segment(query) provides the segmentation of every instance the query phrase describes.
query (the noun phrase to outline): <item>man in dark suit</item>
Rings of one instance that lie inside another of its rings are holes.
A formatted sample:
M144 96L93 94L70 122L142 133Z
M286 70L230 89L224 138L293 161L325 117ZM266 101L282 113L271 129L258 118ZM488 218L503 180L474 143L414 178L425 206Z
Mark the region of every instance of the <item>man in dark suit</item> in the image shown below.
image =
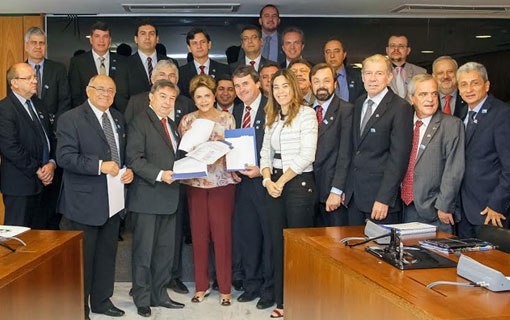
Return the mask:
M45 200L43 189L52 183L56 166L54 160L54 140L53 132L50 128L47 113L36 96L37 81L34 70L27 63L19 63L10 67L7 73L7 81L10 85L11 91L0 103L0 153L1 157L0 170L0 186L5 206L5 224L23 226L39 229L45 229Z
M45 107L49 115L49 119L53 129L56 129L56 123L54 126L54 121L63 113L71 108L71 100L69 84L66 67L61 63L50 60L45 58L46 52L46 36L43 30L37 27L32 27L27 30L24 37L25 43L24 47L28 56L27 63L34 68L37 77L39 76L37 87L37 97L42 100Z
M402 183L403 217L404 222L420 222L435 225L443 232L452 233L454 224L460 217L456 216L458 195L464 172L464 127L460 119L444 113L439 110L438 85L435 79L429 74L420 74L413 77L408 86L409 97L415 110L414 117L414 128L412 149L407 170Z
M247 26L242 29L241 35L241 46L245 53L244 58L237 61L229 66L231 73L240 65L252 65L257 72L265 65L271 61L265 58L261 54L262 40L262 36L261 32L257 27L253 26Z
M32 27L27 30L24 37L25 43L24 48L28 56L27 63L34 69L37 80L37 97L42 100L48 114L50 127L53 136L56 129L56 119L63 113L71 108L71 98L69 84L66 67L62 64L45 58L46 52L46 36L43 30L38 27ZM58 198L60 188L62 172L60 168L56 168L53 179L53 183L44 188L44 192L46 211L45 217L41 217L42 229L58 229L60 219L60 215L56 212L56 205Z
M303 98L303 104L309 106L314 106L316 99L312 91L312 88L310 80L310 72L312 68L311 64L307 60L300 58L295 59L289 64L288 69L294 73L298 82Z
M367 95L363 95L356 101L354 110L353 119L352 141L353 145L352 158L347 178L344 205L348 207L348 217L350 225L364 225L366 218L382 223L398 223L400 210L399 187L407 168L412 141L412 124L413 110L407 102L387 88L392 78L391 65L388 59L380 54L368 57L363 61L362 76Z
M509 212L510 200L510 106L488 94L490 84L485 67L477 62L468 62L459 68L457 72L457 79L460 95L468 106L468 114L464 122L466 129L465 172L461 190L462 218L459 224L459 237L475 237L481 225L490 224L501 227L506 226Z
M110 299L113 294L116 252L120 218L118 212L109 203L109 199L125 196L123 190L114 195L109 189L110 179L121 174L120 183L127 184L133 180L133 171L127 168L123 174L119 173L124 163L125 137L125 127L122 115L111 107L115 94L115 85L112 79L105 75L97 75L91 79L86 89L88 100L81 105L63 114L58 122L57 133L57 162L64 169L62 187L58 207L63 216L61 223L61 230L83 230L84 279L85 319L89 319L89 311L115 317L123 316L124 312L114 306Z
M218 110L228 112L232 114L234 107L234 103L237 97L232 79L230 75L219 75L216 79L217 83L217 87L215 95L216 101L216 107Z
M278 32L278 28L280 24L279 10L274 4L266 4L260 11L258 21L261 27L262 33L262 37L264 45L262 51L262 56L267 59L279 63L283 63L285 60L285 55L282 49L282 37ZM244 56L241 49L240 58Z
M452 58L448 56L441 56L434 61L432 67L433 71L432 75L438 83L439 96L440 106L442 111L447 114L453 115L463 120L467 113L467 105L462 98L459 93L457 86L456 71L457 73L458 66L457 62Z
M133 237L133 258L132 263L133 297L139 315L146 317L151 315L150 306L161 306L169 308L184 308L183 304L174 301L169 297L166 288L170 280L170 273L175 245L175 225L180 193L179 183L174 181L172 177L172 170L176 155L179 138L176 125L168 116L173 110L178 92L178 87L174 83L167 80L161 80L154 83L149 96L150 103L129 125L129 137L126 149L127 164L132 168L135 174L134 180L128 191L128 208L132 215L134 228Z
M269 63L264 66L263 66L259 72L261 86L261 91L266 98L268 98L271 91L271 79L273 74L280 70L279 64L275 63Z
M251 164L241 171L242 181L237 186L236 200L234 218L234 238L238 241L242 264L245 274L243 285L245 292L238 297L238 302L248 302L260 297L256 308L263 309L271 307L274 303L273 280L273 274L270 231L267 216L266 196L258 166ZM233 75L233 80L236 93L242 103L236 104L233 112L237 128L248 128L253 127L255 131L257 148L257 157L259 157L264 135L265 123L265 116L264 107L267 100L261 93L258 73L250 66L241 66L236 69Z
M220 74L230 74L228 65L223 64L209 58L209 51L212 45L211 39L208 33L204 29L198 28L193 28L186 34L186 40L188 51L193 55L193 61L190 62L180 67L179 72L181 80L179 86L181 93L182 94L190 98L189 87L190 80L196 75L201 74L207 74L214 78Z
M157 52L156 46L159 42L159 37L157 28L152 24L146 21L142 21L137 27L134 36L134 41L137 45L138 51L127 58L126 62L129 67L120 71L118 81L118 93L116 103L117 109L124 113L126 109L130 97L143 92L148 92L151 88L152 83L151 80L154 68L159 61L169 59L178 67L177 61Z
M151 79L151 83L154 83L159 80L168 80L177 85L179 81L179 68L170 60L160 60L154 68ZM149 91L146 91L133 96L130 98L125 111L124 116L128 124L135 118L138 113L148 108L149 104ZM183 116L196 110L194 103L191 99L179 94L175 103L175 107L172 111L169 116L176 124L178 126Z
M107 24L99 21L93 24L90 29L90 42L92 49L85 53L71 58L69 69L69 80L71 91L71 106L76 107L84 103L87 99L86 89L89 82L92 77L99 74L106 75L117 82L117 73L125 67L125 58L114 53L109 52L109 48L111 43L111 32Z
M352 123L353 105L340 99L334 93L335 85L333 69L325 63L320 63L313 67L310 74L312 89L317 102L315 108L319 125L317 148L314 165L314 172L317 189L317 202L318 208L316 216L316 226L343 226L348 224L345 208L341 208L342 194L345 189L345 185L339 185L339 181L345 181L351 158L352 148L351 140L352 134Z
M343 43L338 39L334 38L327 41L323 46L324 61L332 67L335 72L336 84L337 82L335 93L342 99L351 103L353 103L362 95L366 92L362 80L360 70L344 65L347 53L344 49Z

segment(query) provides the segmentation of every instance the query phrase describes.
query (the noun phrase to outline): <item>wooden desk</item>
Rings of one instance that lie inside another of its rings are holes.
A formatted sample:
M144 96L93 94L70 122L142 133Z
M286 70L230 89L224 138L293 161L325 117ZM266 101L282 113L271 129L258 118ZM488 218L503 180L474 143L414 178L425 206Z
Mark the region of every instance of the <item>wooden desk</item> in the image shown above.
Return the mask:
M364 319L510 319L510 293L496 293L480 288L441 285L427 290L426 285L435 281L468 281L456 275L456 268L411 270L401 271L366 252L363 246L352 248L339 244L340 239L351 236L363 236L363 227L335 227L329 228L290 229L284 231L285 247L284 295L285 318L291 320ZM508 275L510 274L510 255L497 250L485 252L472 252L467 255Z
M4 248L0 247L0 319L33 320L57 320L84 319L82 240L82 233L75 231L41 231L31 230L18 236L28 245L24 246L13 240L5 242L17 250L12 253Z

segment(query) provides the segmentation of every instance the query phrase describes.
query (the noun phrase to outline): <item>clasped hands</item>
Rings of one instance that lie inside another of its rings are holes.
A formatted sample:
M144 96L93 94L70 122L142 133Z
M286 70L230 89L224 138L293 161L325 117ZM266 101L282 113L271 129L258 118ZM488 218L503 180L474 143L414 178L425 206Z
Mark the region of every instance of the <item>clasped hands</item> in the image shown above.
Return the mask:
M270 180L268 180L265 184L266 189L268 193L271 197L276 198L280 197L282 193L284 185L281 181L278 181L274 182Z
M57 166L53 163L55 162L48 162L48 163L38 169L36 173L39 180L41 180L41 181L44 186L51 184L54 176L54 171L56 167Z
M101 163L101 167L100 169L101 173L105 174L109 174L113 176L117 176L120 170L120 169L116 162L112 161L104 161ZM127 184L131 183L134 177L133 171L129 168L127 168L123 175L121 177L121 181L123 184Z

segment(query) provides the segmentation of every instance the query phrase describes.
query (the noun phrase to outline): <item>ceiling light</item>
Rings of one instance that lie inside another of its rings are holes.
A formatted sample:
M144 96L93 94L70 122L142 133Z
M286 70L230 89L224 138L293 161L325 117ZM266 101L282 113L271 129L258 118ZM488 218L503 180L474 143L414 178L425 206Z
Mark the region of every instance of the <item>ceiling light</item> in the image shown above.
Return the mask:
M493 37L490 35L476 35L475 38L480 39L488 39Z
M165 4L142 4L136 3L134 4L121 4L125 11L132 13L187 13L191 14L196 13L228 13L237 12L240 6L240 3L205 3L183 4L177 4L173 3Z
M432 50L422 50L421 53L424 54L432 54L435 52Z

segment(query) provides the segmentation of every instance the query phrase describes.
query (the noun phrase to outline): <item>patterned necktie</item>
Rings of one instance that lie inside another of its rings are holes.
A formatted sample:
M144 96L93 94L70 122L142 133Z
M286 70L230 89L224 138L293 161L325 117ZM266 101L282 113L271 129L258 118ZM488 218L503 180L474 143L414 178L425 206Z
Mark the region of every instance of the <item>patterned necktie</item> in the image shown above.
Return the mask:
M475 123L475 121L476 111L468 111L468 121L466 127L465 134L466 132L466 143L468 142L468 138L471 137L472 134L475 128L476 121Z
M322 124L323 118L323 110L322 106L318 105L315 107L316 113L316 115L319 126Z
M203 75L205 74L205 66L201 65L200 67L199 65L200 73L198 74Z
M39 118L34 111L32 107L32 104L30 100L26 100L26 102L27 108L32 119L33 124L41 139L43 147L42 163L44 164L48 163L49 159L49 141L46 133Z
M445 98L445 104L443 108L443 113L451 115L452 113L450 103L452 96L450 95L446 95Z
M102 125L103 131L106 137L108 144L110 148L111 158L112 161L116 162L119 167L120 165L120 159L114 134L111 123L106 112L104 112L102 116Z
M269 59L270 51L270 43L272 38L271 36L267 36L265 39L263 47L262 56L267 59Z
M150 80L152 76L153 68L152 59L151 57L147 57L147 65L148 71L149 83L150 81Z
M229 112L229 107L222 107L222 111L225 112Z
M242 128L249 128L251 125L251 116L250 114L251 108L250 106L246 106L245 109L245 113L243 117Z
M37 94L38 98L41 98L42 88L42 84L41 69L41 65L37 64L36 63L35 67L37 83Z
M402 182L402 188L401 197L405 204L408 205L414 200L414 186L413 188L414 181L413 176L414 178L414 168L416 163L416 159L418 150L420 135L420 128L423 123L421 120L416 120L413 136L412 150L410 156L406 173Z
M367 106L366 111L362 120L360 127L360 135L362 135L366 125L368 122L373 112L372 108L375 103L371 100L369 99L367 102Z
M405 99L406 99L406 91L404 79L404 69L401 67L397 67L394 69L395 85L396 83L397 94L401 97Z
M98 58L100 63L99 72L100 75L104 75L108 74L106 72L106 68L104 63L105 59L104 57L100 57Z
M249 62L252 67L255 68L255 64L256 62L252 60Z
M173 139L172 138L168 128L167 122L167 118L162 118L161 121L163 127L167 137L172 146L174 152L176 151L176 147Z

